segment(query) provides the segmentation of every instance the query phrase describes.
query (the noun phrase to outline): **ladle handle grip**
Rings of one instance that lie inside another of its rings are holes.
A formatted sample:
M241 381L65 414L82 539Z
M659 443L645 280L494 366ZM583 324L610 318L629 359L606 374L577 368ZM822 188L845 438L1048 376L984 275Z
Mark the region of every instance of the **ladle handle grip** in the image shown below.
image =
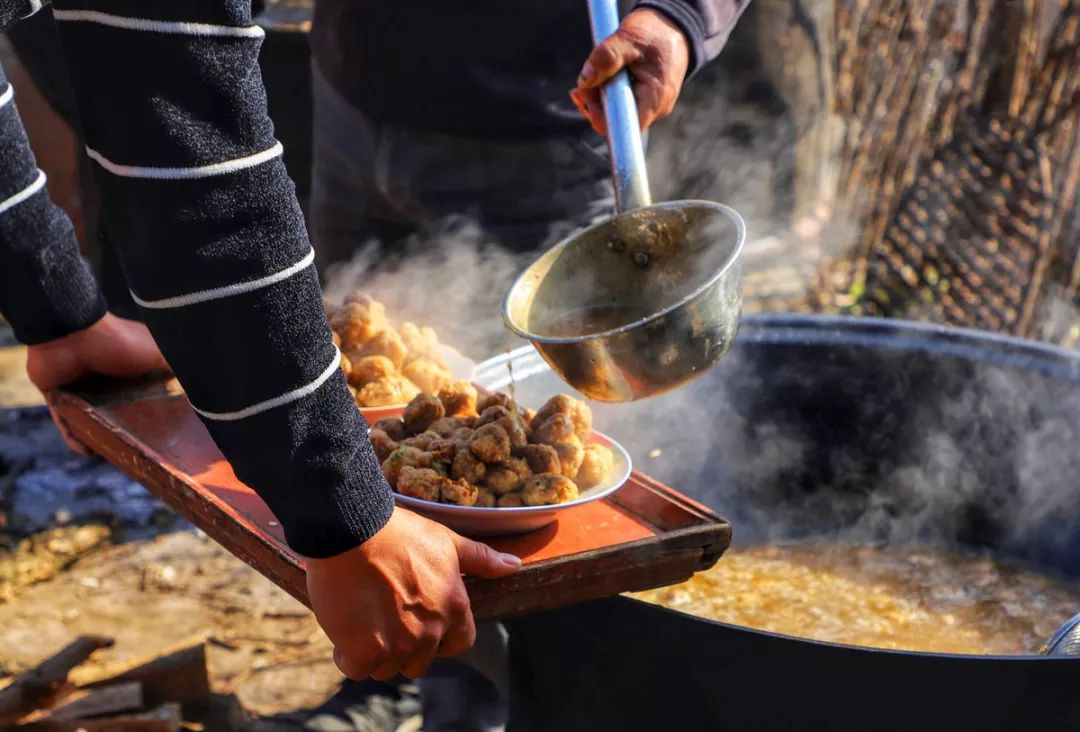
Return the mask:
M604 109L608 130L608 144L610 153L617 211L622 212L652 204L648 180L639 119L629 73L624 69L605 85L603 92ZM619 24L618 0L588 0L589 12L594 42L598 44L617 31Z

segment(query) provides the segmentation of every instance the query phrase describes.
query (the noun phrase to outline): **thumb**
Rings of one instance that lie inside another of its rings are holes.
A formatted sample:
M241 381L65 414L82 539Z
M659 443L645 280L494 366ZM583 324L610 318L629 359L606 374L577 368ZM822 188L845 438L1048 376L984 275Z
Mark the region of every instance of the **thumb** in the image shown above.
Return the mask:
M586 89L599 87L613 77L617 72L639 60L642 55L636 44L617 31L594 48L583 66L579 76L579 88Z
M487 579L498 579L514 573L521 567L521 559L513 555L498 552L489 546L454 534L454 540L457 551L460 571L465 574Z

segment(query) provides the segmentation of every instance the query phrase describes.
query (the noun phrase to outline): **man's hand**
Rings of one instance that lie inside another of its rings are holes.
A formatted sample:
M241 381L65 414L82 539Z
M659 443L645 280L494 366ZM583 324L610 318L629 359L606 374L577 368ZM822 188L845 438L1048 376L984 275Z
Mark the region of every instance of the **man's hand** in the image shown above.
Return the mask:
M352 679L392 680L399 673L412 679L423 675L436 657L458 655L473 646L476 630L461 574L494 579L513 574L521 565L520 559L457 535L444 526L397 507L387 525L358 548L328 559L307 559L307 584L310 601L318 622L335 646L334 661L343 674Z
M168 369L168 365L146 327L139 323L107 314L101 320L86 329L47 343L29 346L27 353L27 373L30 380L47 398L50 390L73 382L92 374L122 377L138 376L152 371ZM87 456L90 451L72 436L50 405L54 421L70 448Z
M601 87L619 71L628 68L632 81L642 130L671 113L678 98L689 64L689 48L687 40L680 28L664 15L650 8L642 8L633 11L624 18L616 32L593 49L580 74L577 88L569 92L573 101L599 134L606 135L607 131L602 102Z

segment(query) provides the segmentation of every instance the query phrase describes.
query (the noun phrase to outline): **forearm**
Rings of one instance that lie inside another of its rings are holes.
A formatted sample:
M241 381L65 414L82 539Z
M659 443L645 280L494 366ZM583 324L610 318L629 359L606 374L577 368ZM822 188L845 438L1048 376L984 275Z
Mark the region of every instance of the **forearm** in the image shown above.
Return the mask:
M304 224L269 118L257 59L263 33L250 22L250 3L242 0L149 4L137 0L54 3L90 156L94 159L105 202L105 226L120 255L131 289L155 338L207 428L239 476L264 498L279 518L294 549L310 556L328 556L359 544L381 528L392 510L392 498L342 377L326 319Z
M689 76L718 56L739 19L750 3L750 0L638 0L634 7L648 7L662 12L680 27L686 35L690 51Z
M18 340L26 345L46 342L88 327L104 315L105 304L88 268L80 256L71 221L47 196L44 173L38 169L16 109L15 92L0 69L0 225L0 312L11 325Z

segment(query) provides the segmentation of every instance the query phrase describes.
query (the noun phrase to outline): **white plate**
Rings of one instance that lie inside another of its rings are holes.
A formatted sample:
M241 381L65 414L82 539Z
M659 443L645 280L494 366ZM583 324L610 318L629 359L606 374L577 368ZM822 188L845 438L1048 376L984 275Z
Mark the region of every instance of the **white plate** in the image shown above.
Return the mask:
M439 354L446 360L455 381L473 381L477 365L471 360L467 358L445 344L439 344ZM404 404L373 407L360 407L360 411L369 425L381 419L400 415L408 404Z
M594 431L588 442L607 446L613 451L614 469L608 479L580 493L579 497L573 501L555 505L531 507L469 507L433 502L394 493L397 504L441 523L463 535L474 536L501 536L527 533L548 525L559 519L560 514L570 508L601 499L613 494L626 483L630 476L632 468L630 456L622 446L607 436Z

